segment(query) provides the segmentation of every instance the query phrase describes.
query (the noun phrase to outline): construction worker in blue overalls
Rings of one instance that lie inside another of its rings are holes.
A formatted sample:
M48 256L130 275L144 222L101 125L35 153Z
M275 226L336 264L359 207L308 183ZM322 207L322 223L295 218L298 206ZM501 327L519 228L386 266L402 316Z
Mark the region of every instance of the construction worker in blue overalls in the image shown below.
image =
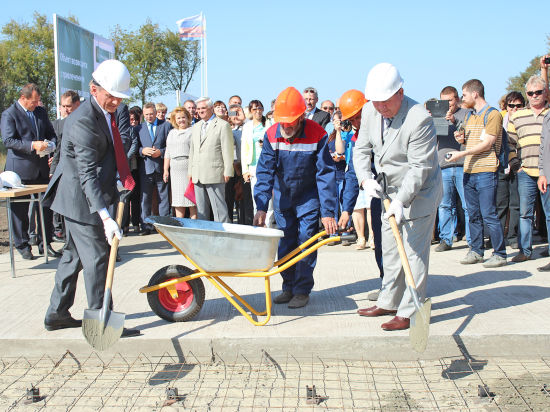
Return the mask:
M275 219L278 227L285 232L279 243L278 256L284 256L317 233L319 217L328 234L335 234L337 227L334 212L336 208L336 194L335 167L327 146L327 136L325 130L312 120L305 119L306 104L297 88L289 87L280 93L275 103L274 114L275 124L266 131L261 154L256 169L257 182L254 188L254 197L258 210L254 218L254 225L264 226L269 201L273 195ZM288 303L288 308L299 308L307 305L310 293L314 285L313 272L316 262L316 251L301 260L297 264L282 272L283 281L282 292L272 300L274 304Z

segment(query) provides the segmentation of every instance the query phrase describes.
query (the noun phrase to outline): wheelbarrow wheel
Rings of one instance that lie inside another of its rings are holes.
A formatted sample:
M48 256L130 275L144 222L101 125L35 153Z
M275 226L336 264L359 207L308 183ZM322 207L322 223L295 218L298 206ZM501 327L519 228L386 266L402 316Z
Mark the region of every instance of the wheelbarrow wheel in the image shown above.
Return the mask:
M177 299L172 297L167 288L163 288L152 292L147 292L147 300L153 312L163 319L172 322L181 322L191 320L201 309L205 299L205 291L202 279L198 278L189 281L177 283L175 286L178 293ZM149 286L153 286L167 281L187 276L194 273L193 269L180 265L171 265L159 269L151 278L149 282Z

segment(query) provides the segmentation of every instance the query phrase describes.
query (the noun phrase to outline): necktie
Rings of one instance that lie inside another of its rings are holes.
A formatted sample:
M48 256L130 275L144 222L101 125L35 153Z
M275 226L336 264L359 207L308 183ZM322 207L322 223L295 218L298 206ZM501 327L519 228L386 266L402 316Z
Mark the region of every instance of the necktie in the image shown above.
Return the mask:
M153 123L149 123L149 130L152 141L153 143L155 138L155 137L153 129Z
M201 138L205 138L204 137L206 133L206 130L208 123L209 122L204 122L201 127Z
M113 144L115 152L115 156L117 169L120 179L123 185L126 189L131 191L135 186L135 182L131 174L129 167L128 161L125 154L120 134L117 126L115 120L115 113L110 113L111 117L111 127L113 138Z
M383 118L384 124L383 138L387 138L386 137L389 131L392 121L392 119L390 118Z
M31 111L26 111L26 113L31 122L33 129L38 136L38 134L37 125L36 125L34 113Z

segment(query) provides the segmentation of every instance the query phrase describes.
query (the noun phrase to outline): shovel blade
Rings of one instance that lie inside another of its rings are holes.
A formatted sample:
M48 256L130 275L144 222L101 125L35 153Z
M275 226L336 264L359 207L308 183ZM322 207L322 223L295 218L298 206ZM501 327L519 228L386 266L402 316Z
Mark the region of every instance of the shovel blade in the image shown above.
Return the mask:
M414 350L420 353L426 349L429 333L429 328L431 313L431 299L427 298L424 303L420 304L420 308L413 314L411 318L410 333L409 333L411 344Z
M101 310L94 310L88 309L84 311L82 323L82 331L85 338L92 347L97 350L104 350L110 347L116 343L120 337L123 331L125 317L124 313L108 311L105 324L103 320L102 321Z

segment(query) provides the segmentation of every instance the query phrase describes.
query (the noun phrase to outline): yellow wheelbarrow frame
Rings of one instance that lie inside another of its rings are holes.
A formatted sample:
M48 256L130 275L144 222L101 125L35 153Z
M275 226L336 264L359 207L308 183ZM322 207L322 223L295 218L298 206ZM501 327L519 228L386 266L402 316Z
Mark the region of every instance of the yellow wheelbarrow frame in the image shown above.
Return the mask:
M143 287L139 289L139 293L147 293L166 288L174 300L179 296L175 285L179 283L186 282L197 278L204 277L217 288L220 292L248 321L257 326L262 326L268 323L271 317L272 305L270 283L270 277L283 271L295 264L302 259L317 250L324 245L342 240L343 236L334 236L318 241L322 237L327 235L326 230L318 233L312 237L282 258L273 263L273 268L267 271L246 272L242 273L223 272L209 273L200 268L192 259L172 242L169 238L159 231L164 238L197 269L193 274L187 276L174 279L156 285ZM264 278L265 288L266 309L263 311L256 310L243 298L220 278L227 277L240 278L244 277L251 278ZM254 320L250 314L246 312L244 308L257 316L267 316L261 321Z

